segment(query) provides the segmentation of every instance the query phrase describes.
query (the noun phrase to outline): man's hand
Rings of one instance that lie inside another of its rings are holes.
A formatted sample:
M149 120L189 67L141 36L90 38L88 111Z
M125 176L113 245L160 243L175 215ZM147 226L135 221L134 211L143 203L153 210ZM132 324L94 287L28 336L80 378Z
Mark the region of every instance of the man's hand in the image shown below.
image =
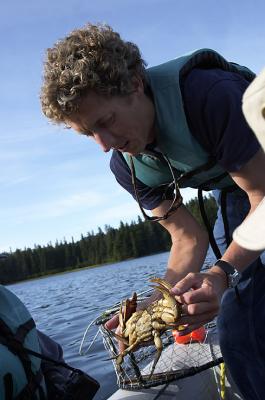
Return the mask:
M105 323L105 327L110 330L112 330L118 327L119 323L119 315L117 314L115 314L112 318Z
M115 334L121 336L122 333L121 328L119 324L119 314L115 314L110 320L105 323L105 327L110 330L114 330L115 328ZM119 353L123 352L126 348L126 346L123 342L119 340L118 343Z
M222 296L227 287L227 278L225 273L218 267L213 267L205 273L190 273L175 285L171 292L179 298L180 302L183 303L183 312L184 314L179 321L180 325L186 326L186 329L178 333L181 335L187 334L194 330L211 321L218 313Z

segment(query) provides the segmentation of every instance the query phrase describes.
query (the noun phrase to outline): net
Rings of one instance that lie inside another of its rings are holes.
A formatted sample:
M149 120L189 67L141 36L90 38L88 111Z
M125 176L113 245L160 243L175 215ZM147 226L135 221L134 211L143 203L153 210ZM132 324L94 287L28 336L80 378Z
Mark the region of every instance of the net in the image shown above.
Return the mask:
M112 361L117 377L118 386L122 389L133 390L144 389L172 382L185 377L191 376L217 365L223 361L218 341L216 325L215 321L205 325L205 337L203 342L196 342L191 338L187 344L180 344L176 343L171 330L165 332L161 337L163 345L163 350L158 362L152 375L150 376L154 359L157 351L153 344L148 346L142 347L132 353L130 353L125 356L121 365L117 365L116 360L119 350L117 341L108 329L105 328L105 323L115 315L119 311L120 304L116 304L111 309L106 311L94 321L99 327L99 332L101 333L104 345ZM138 299L145 300L149 295L140 294ZM84 345L84 338L81 346Z
M222 362L222 357L219 345L216 340L217 336L216 333L215 325L211 323L211 327L205 326L207 334L203 343L190 341L190 343L184 344L177 344L169 331L162 335L163 350L160 358L151 377L150 376L154 358L157 350L154 345L139 348L138 350L125 356L122 365L118 366L116 363L115 358L119 353L118 345L109 331L104 328L104 324L100 326L100 331L102 335L104 345L109 353L111 358L114 357L113 363L116 374L119 387L123 389L139 389L152 387L171 382L201 372Z

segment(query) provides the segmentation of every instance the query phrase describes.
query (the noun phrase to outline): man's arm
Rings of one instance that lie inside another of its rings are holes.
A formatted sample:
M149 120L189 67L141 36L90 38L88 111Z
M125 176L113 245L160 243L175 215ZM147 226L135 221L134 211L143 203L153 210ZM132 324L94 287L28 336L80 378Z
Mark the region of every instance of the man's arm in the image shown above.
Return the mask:
M184 205L181 205L170 217L159 222L169 233L171 238L172 243L168 263L167 269L163 278L173 286L190 272L196 272L200 271L208 249L209 242L207 233L190 213ZM169 208L172 201L164 200L159 206L152 210L152 214L155 216L163 216ZM155 291L150 298L139 305L139 308L145 308L152 302L161 297L161 292Z
M205 273L193 273L189 274L176 285L172 292L180 297L185 304L184 309L187 315L181 319L180 323L189 325L185 333L187 333L200 326L206 322L211 320L218 312L217 304L220 303L222 295L227 288L226 275L219 267L215 266ZM249 214L254 211L265 195L265 181L264 177L265 163L265 153L260 149L253 158L247 163L237 173L230 173L233 179L248 195L251 206ZM232 264L241 272L252 263L262 253L247 250L242 248L233 241L232 242L222 257L222 259ZM191 288L195 290L190 291Z
M181 279L189 272L199 272L206 256L208 245L208 234L199 224L196 220L190 213L184 205L181 205L170 217L165 220L160 221L160 223L170 234L172 243L165 279L173 285ZM171 201L167 200L152 211L152 214L158 216L164 215L168 209Z
M169 233L171 237L172 244L166 272L163 278L173 286L191 272L198 272L201 268L207 253L209 241L207 232L203 229L193 216L189 212L185 206L181 205L170 217L159 222ZM164 200L159 206L152 210L152 214L155 216L163 216L167 211L172 201L168 200ZM146 309L149 305L151 303L161 298L161 294L159 291L155 291L148 299L138 304L138 309ZM106 323L106 326L110 329L116 328L118 325L118 318L116 316ZM120 334L119 327L116 333ZM119 347L123 349L122 343Z
M170 233L172 244L166 272L164 278L173 286L190 272L198 272L203 264L208 248L208 234L199 224L189 212L183 204L168 218L159 223ZM152 210L152 214L156 216L161 216L165 214L173 200L164 200L159 206ZM147 300L139 304L138 303L138 308L144 309L151 303L161 297L161 293L157 291ZM116 316L106 323L106 326L110 329L116 328L118 325L118 318Z

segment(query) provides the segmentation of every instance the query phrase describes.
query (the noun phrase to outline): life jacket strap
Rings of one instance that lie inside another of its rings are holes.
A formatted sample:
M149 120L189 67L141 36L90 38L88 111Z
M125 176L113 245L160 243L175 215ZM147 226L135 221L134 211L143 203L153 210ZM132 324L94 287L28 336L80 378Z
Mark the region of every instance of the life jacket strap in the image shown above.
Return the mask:
M23 324L19 326L15 334L14 334L9 326L0 318L0 342L5 346L15 355L19 358L23 366L27 379L28 383L21 392L15 399L18 400L37 399L37 389L39 389L39 399L43 398L44 394L40 385L43 378L43 375L40 369L36 374L33 373L32 368L31 361L27 351L23 345L26 336L35 326L35 321L31 318ZM10 389L13 385L13 381L11 387L10 382L10 377L7 377L6 383L9 396L10 394Z
M215 255L217 259L220 259L222 256L213 234L213 230L210 225L205 208L204 203L201 187L198 190L198 196L199 206L201 214L203 221L208 233L209 239L210 244ZM226 205L227 197L227 193L234 191L237 188L233 186L228 188L221 191L221 213L223 221L224 226L224 230L226 242L227 249L231 242L231 238L229 230L229 224L227 214L227 203Z
M14 338L20 342L23 343L27 334L34 328L36 327L34 320L31 318L23 324L19 326L15 334Z
M190 171L182 173L178 178L177 180L179 185L181 186L182 183L200 173L206 171L210 169L216 165L216 161L214 158L210 157L209 157L208 161L205 163L197 167Z
M43 378L43 375L40 369L35 376L33 373L31 379L19 394L19 395L14 398L14 400L30 400L28 399L35 400L45 400L45 395L43 389L40 384ZM38 398L37 394L38 392L39 396Z
M13 400L13 382L12 375L11 373L7 373L3 378L5 391L5 400Z

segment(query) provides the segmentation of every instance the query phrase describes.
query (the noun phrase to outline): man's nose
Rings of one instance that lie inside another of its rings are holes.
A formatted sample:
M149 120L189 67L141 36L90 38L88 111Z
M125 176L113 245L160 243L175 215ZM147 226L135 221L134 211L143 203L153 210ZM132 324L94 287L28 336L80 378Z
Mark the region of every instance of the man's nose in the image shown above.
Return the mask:
M95 132L93 135L94 139L99 146L101 147L104 152L109 152L111 148L112 148L114 144L113 139L111 134L107 132Z

